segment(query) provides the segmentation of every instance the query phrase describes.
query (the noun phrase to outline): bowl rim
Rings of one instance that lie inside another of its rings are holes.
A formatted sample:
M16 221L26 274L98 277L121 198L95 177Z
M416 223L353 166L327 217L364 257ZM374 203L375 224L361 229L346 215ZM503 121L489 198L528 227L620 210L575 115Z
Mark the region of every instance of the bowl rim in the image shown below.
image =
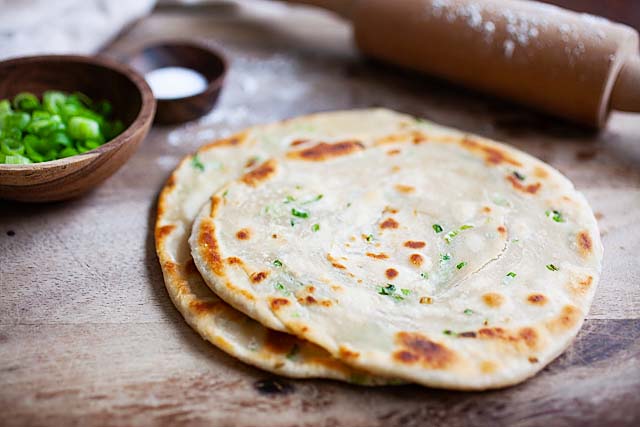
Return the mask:
M130 66L101 55L92 56L86 55L54 55L37 55L13 58L0 62L0 67L8 65L20 65L24 64L50 61L88 64L107 68L120 74L134 84L141 97L141 106L133 122L119 135L98 147L90 151L65 158L43 162L17 165L0 163L0 173L42 170L61 167L81 161L89 160L123 145L130 141L136 132L147 122L152 122L156 108L156 101L149 86L141 75Z
M206 41L202 40L185 38L160 38L142 46L127 56L126 62L130 64L136 58L143 54L145 50L167 46L186 47L194 47L206 52L209 55L219 60L222 66L222 71L214 78L210 80L207 79L207 86L203 91L187 96L175 98L155 98L156 102L160 102L165 104L176 102L188 102L204 96L212 96L212 94L222 89L229 70L229 61L223 52Z

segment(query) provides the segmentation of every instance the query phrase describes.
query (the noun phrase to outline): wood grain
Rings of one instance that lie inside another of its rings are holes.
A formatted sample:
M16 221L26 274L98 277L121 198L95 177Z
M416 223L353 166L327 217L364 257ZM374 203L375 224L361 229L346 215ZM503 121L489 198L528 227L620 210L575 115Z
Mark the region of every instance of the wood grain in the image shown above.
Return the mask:
M84 425L117 426L213 426L407 426L418 425L449 426L632 426L640 424L640 269L640 121L637 116L614 114L607 130L597 135L430 79L361 61L350 43L347 27L326 15L296 8L290 15L280 6L256 2L255 8L227 6L193 12L161 8L115 44L110 53L121 56L156 38L188 34L218 44L230 60L228 79L217 108L199 121L180 127L154 128L132 160L102 186L81 199L39 206L0 202L0 426ZM155 256L151 228L158 190L181 157L205 142L253 124L314 111L383 105L513 144L561 169L584 192L598 214L605 247L603 274L591 312L575 344L538 376L516 387L487 393L446 392L411 386L371 389L324 381L295 381L277 378L239 363L205 342L187 326L168 299Z

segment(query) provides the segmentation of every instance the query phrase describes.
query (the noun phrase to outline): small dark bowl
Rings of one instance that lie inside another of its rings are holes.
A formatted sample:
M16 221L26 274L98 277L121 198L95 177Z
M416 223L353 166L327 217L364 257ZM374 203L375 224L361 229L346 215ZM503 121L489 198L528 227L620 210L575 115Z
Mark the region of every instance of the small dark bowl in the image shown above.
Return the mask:
M222 88L227 67L226 61L222 55L204 44L190 41L166 41L146 47L128 59L128 63L138 71L143 74L156 69L171 66L188 68L197 71L205 77L208 84L204 91L188 97L167 99L158 98L155 122L161 124L177 124L196 119L207 113L215 106Z
M23 165L0 164L0 198L24 201L54 201L75 197L92 189L115 172L130 158L147 134L152 124L155 108L155 101L150 89L142 77L128 67L105 58L67 55L49 55L18 58L0 62L0 99L13 98L18 92L29 91L40 97L46 90L59 90L67 92L80 91L95 100L107 99L113 106L114 117L123 121L125 129L120 135L95 149L79 155L53 161Z

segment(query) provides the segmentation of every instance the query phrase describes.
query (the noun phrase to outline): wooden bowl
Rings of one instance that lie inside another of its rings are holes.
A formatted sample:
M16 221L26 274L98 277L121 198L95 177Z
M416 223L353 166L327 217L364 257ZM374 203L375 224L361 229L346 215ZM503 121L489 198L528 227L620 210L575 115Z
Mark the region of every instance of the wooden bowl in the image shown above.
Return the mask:
M112 140L93 150L72 157L46 162L23 165L0 164L0 198L33 202L54 201L72 198L89 191L114 173L130 158L151 127L155 109L155 101L150 88L139 74L126 66L105 58L67 55L48 55L19 58L0 62L0 99L11 98L20 92L28 91L40 96L47 90L59 90L67 92L80 91L95 100L106 99L113 104L114 118L122 120L125 126L125 131Z
M203 75L207 82L207 88L203 91L191 96L167 99L157 98L157 109L155 119L156 123L163 124L176 124L197 119L210 111L215 105L222 89L227 68L226 60L223 55L202 43L191 41L164 41L146 47L128 59L128 63L143 75L158 68L171 67L182 67L192 69Z

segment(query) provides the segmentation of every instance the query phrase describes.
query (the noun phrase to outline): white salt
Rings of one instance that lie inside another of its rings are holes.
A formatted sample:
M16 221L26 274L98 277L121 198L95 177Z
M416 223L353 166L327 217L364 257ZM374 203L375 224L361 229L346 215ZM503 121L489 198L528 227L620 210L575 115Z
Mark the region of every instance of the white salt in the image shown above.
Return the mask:
M182 67L166 67L153 70L145 74L145 79L151 88L156 99L174 99L188 97L203 92L207 86L207 81L203 75L191 69Z

